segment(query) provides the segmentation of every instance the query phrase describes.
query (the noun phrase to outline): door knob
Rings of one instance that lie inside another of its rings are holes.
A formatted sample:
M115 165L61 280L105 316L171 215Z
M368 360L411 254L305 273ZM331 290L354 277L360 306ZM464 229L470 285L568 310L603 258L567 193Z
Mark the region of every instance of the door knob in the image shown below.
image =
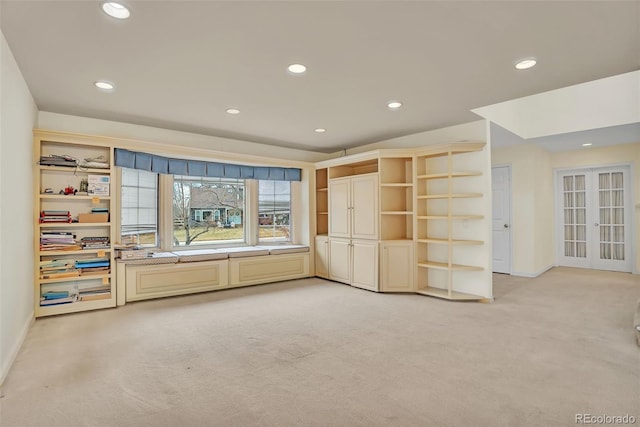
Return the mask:
M508 224L504 224L504 226L502 226L506 229L510 227L509 226Z

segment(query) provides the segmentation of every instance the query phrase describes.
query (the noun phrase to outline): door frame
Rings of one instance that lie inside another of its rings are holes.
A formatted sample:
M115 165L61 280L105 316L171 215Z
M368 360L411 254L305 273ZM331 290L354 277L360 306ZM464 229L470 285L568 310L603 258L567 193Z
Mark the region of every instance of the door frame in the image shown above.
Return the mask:
M629 188L628 188L625 199L625 212L629 213L630 224L624 224L629 230L628 253L630 258L631 268L630 272L633 274L640 274L637 268L635 260L637 251L640 249L636 247L636 231L634 201L635 190L634 183L635 172L633 163L627 162L625 163L597 164L591 165L583 165L572 167L562 167L553 169L554 218L555 224L554 228L555 254L554 266L560 266L560 260L563 249L563 216L561 210L563 206L563 200L559 191L560 175L569 172L590 171L599 169L616 168L627 168L629 174L628 179Z
M507 274L512 275L513 273L513 238L514 222L513 201L513 197L512 188L513 190L512 179L513 176L512 171L512 163L501 163L497 164L491 164L491 173L493 176L493 168L505 167L507 168L509 181L508 182L508 192L509 198L508 203L509 221L510 219L509 230L509 249L508 247L509 255L509 266ZM493 258L493 248L494 244L493 239L493 228L492 231L492 260ZM491 221L493 222L493 208ZM489 181L492 182L492 176Z

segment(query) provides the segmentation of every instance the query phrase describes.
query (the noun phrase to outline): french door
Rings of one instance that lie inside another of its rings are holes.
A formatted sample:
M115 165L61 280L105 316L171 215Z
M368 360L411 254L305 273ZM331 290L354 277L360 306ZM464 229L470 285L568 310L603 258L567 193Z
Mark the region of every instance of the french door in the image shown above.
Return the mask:
M566 266L630 272L632 268L630 189L629 177L630 173L629 167L610 167L609 168L583 169L558 172L557 205L560 209L560 226L558 235L559 245L558 250L559 265Z

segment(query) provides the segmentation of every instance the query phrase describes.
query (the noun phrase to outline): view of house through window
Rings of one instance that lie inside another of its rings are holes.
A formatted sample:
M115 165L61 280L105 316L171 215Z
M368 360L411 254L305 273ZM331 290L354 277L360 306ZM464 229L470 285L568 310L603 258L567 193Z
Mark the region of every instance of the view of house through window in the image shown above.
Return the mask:
M222 178L206 178L182 176L174 176L173 201L173 246L181 246L241 242L245 241L244 215L245 207L245 180Z
M158 174L134 169L122 168L121 232L121 243L134 243L144 246L156 246L158 233Z
M263 242L270 241L291 241L290 233L291 227L291 183L288 181L275 181L259 180L258 209L259 240Z

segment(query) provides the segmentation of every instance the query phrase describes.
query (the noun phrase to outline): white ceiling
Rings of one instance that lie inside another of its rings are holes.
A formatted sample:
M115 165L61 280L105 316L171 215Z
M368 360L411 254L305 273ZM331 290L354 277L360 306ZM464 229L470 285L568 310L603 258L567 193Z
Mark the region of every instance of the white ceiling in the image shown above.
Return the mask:
M536 1L282 1L127 1L133 17L121 22L102 14L99 1L0 1L1 27L40 110L124 122L325 152L333 151L479 119L470 109L640 69L640 1ZM531 70L517 71L513 66L515 60L534 55L539 64ZM91 84L100 78L113 81L117 87L114 93L102 93ZM298 62L308 66L306 75L290 76L285 66ZM388 111L386 103L395 98L405 103L399 111ZM224 112L230 106L242 110L235 117ZM322 135L312 131L319 126L328 130Z

